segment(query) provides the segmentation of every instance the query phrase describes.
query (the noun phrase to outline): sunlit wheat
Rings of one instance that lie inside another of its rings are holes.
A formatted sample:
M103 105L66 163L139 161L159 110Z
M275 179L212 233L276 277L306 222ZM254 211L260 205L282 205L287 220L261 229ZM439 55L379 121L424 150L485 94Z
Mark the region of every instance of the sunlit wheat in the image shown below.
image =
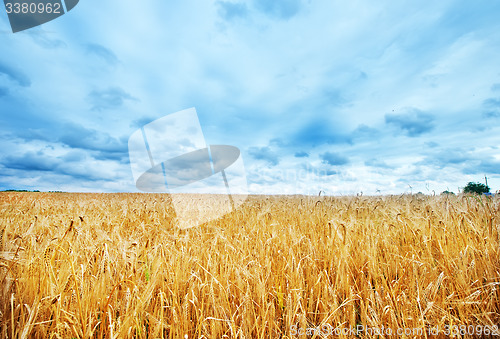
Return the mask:
M200 226L182 230L175 226L175 215L168 195L144 194L0 193L0 336L4 338L69 338L73 337L122 338L132 337L165 338L251 338L292 337L291 328L317 328L329 324L332 328L379 327L428 329L433 326L468 325L494 326L500 323L500 200L485 197L408 195L380 197L356 197L252 196L237 210L219 219Z

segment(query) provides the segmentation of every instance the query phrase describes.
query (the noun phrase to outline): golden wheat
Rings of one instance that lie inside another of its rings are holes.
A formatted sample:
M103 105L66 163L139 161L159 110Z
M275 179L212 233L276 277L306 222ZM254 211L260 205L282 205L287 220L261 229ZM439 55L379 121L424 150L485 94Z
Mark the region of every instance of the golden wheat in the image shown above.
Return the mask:
M433 328L459 330L465 326L476 326L474 332L462 333L464 337L477 337L479 329L492 328L500 323L500 200L466 196L306 197L251 196L238 210L198 227L182 230L174 226L175 216L168 195L145 194L0 193L0 336L6 338L85 338L89 337L106 338L210 338L329 337L317 329L326 328L337 337L353 337L353 329L364 327L359 337L375 336L366 329L415 329L397 336L406 337L427 336Z

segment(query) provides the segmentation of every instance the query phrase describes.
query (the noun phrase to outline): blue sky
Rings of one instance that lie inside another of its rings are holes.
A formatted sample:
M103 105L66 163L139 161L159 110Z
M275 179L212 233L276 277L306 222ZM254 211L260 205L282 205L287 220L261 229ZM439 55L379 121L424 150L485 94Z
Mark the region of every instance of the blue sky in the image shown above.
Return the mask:
M500 190L500 19L500 2L494 1L354 1L346 2L322 0L181 1L122 2L112 0L101 3L83 0L71 12L43 26L12 34L5 11L0 14L0 188L108 192L136 191L128 157L127 140L138 128L168 114L195 106L208 144L236 145L242 152L250 193L327 194L395 194L409 192L438 193L446 189L456 192L469 181L483 181L486 174L491 190Z

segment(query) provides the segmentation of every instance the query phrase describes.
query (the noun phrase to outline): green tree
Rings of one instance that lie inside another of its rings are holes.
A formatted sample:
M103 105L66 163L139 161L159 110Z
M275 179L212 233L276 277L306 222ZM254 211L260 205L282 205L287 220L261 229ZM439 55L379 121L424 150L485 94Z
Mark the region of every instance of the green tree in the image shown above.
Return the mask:
M478 194L487 193L491 190L490 189L487 185L480 183L469 182L464 188L463 191L465 193L469 193Z

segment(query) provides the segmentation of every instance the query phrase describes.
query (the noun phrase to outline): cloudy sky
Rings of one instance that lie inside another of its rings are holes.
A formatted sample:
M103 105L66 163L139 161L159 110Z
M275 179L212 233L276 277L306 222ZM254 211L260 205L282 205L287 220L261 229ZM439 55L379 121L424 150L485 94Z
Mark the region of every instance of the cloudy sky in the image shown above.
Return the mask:
M25 189L108 192L135 192L136 188L129 161L128 140L132 134L146 124L174 112L195 106L207 144L234 145L241 150L250 193L256 193L355 194L439 193L445 189L456 192L469 181L484 181L485 174L492 190L500 190L500 2L488 0L465 1L365 1L295 0L165 1L135 2L82 0L71 12L39 27L13 34L5 11L0 11L0 189Z

